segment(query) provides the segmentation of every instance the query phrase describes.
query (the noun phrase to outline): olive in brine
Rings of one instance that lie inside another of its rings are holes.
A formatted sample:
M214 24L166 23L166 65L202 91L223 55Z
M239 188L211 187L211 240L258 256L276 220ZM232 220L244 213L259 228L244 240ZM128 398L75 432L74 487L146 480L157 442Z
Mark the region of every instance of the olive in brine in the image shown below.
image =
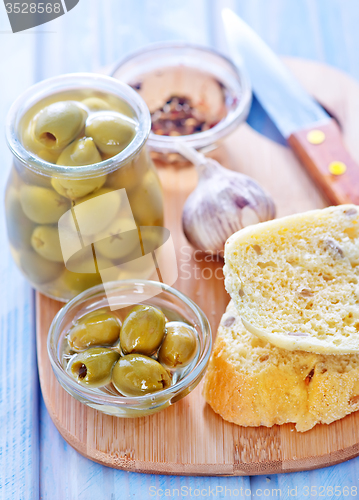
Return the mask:
M132 118L135 116L133 110L129 104L124 101L123 101L116 96L112 94L107 94L106 97L106 101L109 105L111 110L119 113L124 116Z
M131 254L131 260L137 257L141 257L142 255L138 231L133 220L126 218L118 218L106 229L105 236L95 243L95 250L105 257L114 260L119 260L130 254Z
M19 175L21 179L25 184L51 188L51 177L36 173L26 168L24 168L19 171Z
M97 113L93 118L88 120L85 132L86 136L93 138L98 149L103 153L111 155L116 155L128 146L133 139L136 133L135 123L127 117L119 113L111 112Z
M117 352L107 348L94 347L75 355L68 367L69 372L76 380L82 384L93 387L100 387L108 384L111 380L111 374L113 366L120 356L121 355Z
M85 259L73 262L71 269L76 269L75 272L67 270L66 268L61 278L65 285L66 289L70 289L74 293L79 293L87 289L102 283L101 275L95 271L94 259L88 260ZM97 256L96 260L98 269L100 270L112 267L112 262Z
M84 126L87 115L86 111L78 103L70 101L61 101L52 104L41 110L35 119L34 135L37 140L47 148L52 149L63 149L76 138Z
M166 325L166 335L160 349L158 358L161 364L169 368L179 368L188 365L195 357L197 350L197 341L196 336L192 328L180 322L171 322Z
M77 294L86 290L94 286L99 285L103 282L99 273L82 273L72 272L66 269L63 274L62 279L67 289L69 289L73 294Z
M114 221L121 206L121 193L105 188L103 188L97 191L77 200L76 199L74 210L79 228L82 235L85 236L96 235L101 233Z
M58 178L53 178L51 182L53 188L61 195L72 200L77 200L75 199L81 198L97 190L102 187L106 180L106 174L98 177L88 179L78 180L74 179Z
M58 165L70 166L80 166L93 164L101 162L101 157L99 152L92 138L90 137L83 137L73 142L63 150L58 159L57 162Z
M137 186L141 181L141 173L139 174L132 165L132 161L127 164L122 166L118 169L108 175L107 181L107 185L114 189L123 189L130 190Z
M27 250L20 253L20 266L24 273L29 279L31 281L37 284L43 284L51 282L58 278L61 274L64 268L63 264L58 263L47 260L42 258L39 254L32 250Z
M119 189L124 188L129 191L139 186L147 171L151 166L151 160L148 152L145 148L130 162L122 166L107 176L107 185L115 189Z
M26 217L21 206L18 191L10 187L6 194L5 201L7 230L10 243L16 248L30 248L31 236L36 225Z
M59 234L57 226L42 225L35 228L32 234L31 240L31 244L33 248L39 255L48 260L56 262L63 262L63 257L61 248L60 243Z
M125 396L134 397L156 392L170 387L171 383L171 377L167 370L159 363L155 360L146 356L139 354L130 354L120 358L113 368L112 375L112 383L119 392Z
M92 138L85 137L73 142L63 151L58 159L57 164L67 166L83 166L97 163L102 161L101 157ZM102 187L106 180L106 174L92 178L84 179L77 179L54 177L51 182L54 189L60 194L70 199L74 199L83 197Z
M142 305L133 307L124 320L121 330L120 337L120 344L122 349L125 354L132 353L139 353L147 355L152 355L158 349L162 342L165 332L165 327L166 319L162 311L152 306Z
M121 324L119 320L115 315L105 311L94 311L80 318L71 329L68 335L68 345L76 352L82 351L92 346L97 345L109 346L114 344L118 340L120 332Z
M20 200L22 208L26 216L31 220L39 224L48 224L57 223L59 218L71 207L71 203L67 198L63 197L51 189L38 186L25 185L20 188Z
M159 226L163 225L163 212L162 189L156 173L151 169L146 174L143 180L135 190L129 193L129 201L135 218L138 225L143 226Z
M110 110L111 108L109 104L104 100L100 98L96 97L90 97L83 100L82 103L84 105L90 110L94 112L106 110Z
M31 122L28 127L23 132L22 137L22 141L25 148L30 151L36 155L40 158L50 163L56 163L58 157L61 151L60 149L47 149L44 144L38 141L35 136L33 132L34 128ZM42 180L38 179L41 183L38 185L46 185L43 181L47 180L49 186L50 182L50 178L42 175L38 175L34 173L38 177L43 178ZM34 184L38 184L38 182L33 182L32 175L26 175L27 178L29 178L29 182ZM29 173L33 172L26 168L21 169L25 174L26 170Z

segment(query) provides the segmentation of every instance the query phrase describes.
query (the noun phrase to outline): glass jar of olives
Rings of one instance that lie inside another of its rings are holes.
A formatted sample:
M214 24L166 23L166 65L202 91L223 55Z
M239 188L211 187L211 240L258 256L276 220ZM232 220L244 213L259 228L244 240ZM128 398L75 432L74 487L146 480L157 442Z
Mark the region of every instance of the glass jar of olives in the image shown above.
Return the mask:
M7 141L14 158L5 196L6 221L12 254L18 266L34 287L48 296L65 301L92 286L101 283L101 270L110 270L111 280L135 277L133 265L126 270L126 264L142 256L143 248L139 230L141 226L163 226L163 197L160 182L145 146L150 129L150 114L142 98L130 87L110 77L80 73L66 75L46 80L32 87L15 102L8 115L6 134Z
M159 282L144 280L124 280L106 284L106 294L103 286L96 286L75 297L61 309L51 324L47 345L50 361L56 377L65 390L79 401L102 412L121 417L145 416L159 411L180 400L192 391L202 378L209 359L212 341L210 325L205 315L195 303L179 291Z

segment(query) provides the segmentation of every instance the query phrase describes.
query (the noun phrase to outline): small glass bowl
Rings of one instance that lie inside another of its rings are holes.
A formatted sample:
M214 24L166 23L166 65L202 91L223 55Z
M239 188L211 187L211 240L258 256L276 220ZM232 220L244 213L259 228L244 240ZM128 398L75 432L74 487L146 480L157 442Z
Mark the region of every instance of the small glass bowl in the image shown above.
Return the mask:
M151 150L158 153L154 158L160 158L160 154L165 155L165 160L169 162L176 152L176 144L185 142L189 145L203 152L207 152L215 148L217 142L232 132L238 125L246 120L251 105L252 95L249 79L243 68L236 67L229 59L212 49L180 42L166 42L152 45L133 53L120 61L112 72L112 76L128 84L137 90L148 106L151 113L165 104L170 96L182 94L186 97L203 104L208 109L213 111L214 102L218 104L219 96L215 95L220 90L222 94L225 111L217 123L207 130L187 135L172 136L150 133L148 144Z
M51 364L56 377L63 388L77 400L97 410L110 415L128 418L145 416L159 411L180 400L194 389L203 377L210 355L212 343L211 329L207 318L198 306L190 299L180 292L171 287L159 282L143 280L125 280L110 283L106 283L106 294L103 285L97 286L89 289L74 298L58 312L50 327L47 344L48 352ZM134 305L138 303L145 303L162 309L169 321L178 320L183 321L194 327L198 335L199 343L199 350L196 360L188 369L184 368L184 375L172 386L164 390L138 397L126 397L103 392L101 390L88 388L80 384L66 372L62 358L63 345L66 333L76 319L91 311L109 306L108 295L111 295L111 303L112 309L118 297L118 308Z

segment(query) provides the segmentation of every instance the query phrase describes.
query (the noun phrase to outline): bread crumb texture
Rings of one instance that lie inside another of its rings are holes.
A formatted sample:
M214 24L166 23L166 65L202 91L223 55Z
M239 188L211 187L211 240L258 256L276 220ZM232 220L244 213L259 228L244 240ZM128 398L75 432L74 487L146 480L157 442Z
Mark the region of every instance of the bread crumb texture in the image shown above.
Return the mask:
M231 236L227 241L225 249L225 285L247 329L260 338L277 346L291 350L302 350L325 354L359 353L359 207L352 205L342 205L295 215L247 227Z
M206 374L203 391L204 397L216 413L226 420L242 426L270 426L292 422L296 424L296 430L302 432L309 430L318 423L328 424L345 416L359 409L359 355L326 355L296 350L292 351L276 347L245 329L233 301L231 301L221 321L213 351Z

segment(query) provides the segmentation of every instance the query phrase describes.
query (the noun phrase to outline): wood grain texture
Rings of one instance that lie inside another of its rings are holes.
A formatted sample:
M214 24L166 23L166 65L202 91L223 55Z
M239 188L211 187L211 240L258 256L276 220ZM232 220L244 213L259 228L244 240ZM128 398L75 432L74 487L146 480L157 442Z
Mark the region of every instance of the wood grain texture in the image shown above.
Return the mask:
M312 127L294 132L288 139L289 144L301 162L306 168L316 184L319 186L328 199L329 203L335 205L349 203L359 204L359 166L353 159L345 147L343 143L341 132L335 120L331 119L328 123ZM313 144L309 142L308 137L311 132L322 132L325 138L321 144ZM339 175L335 175L330 172L330 165L334 163L338 165L339 161L345 170Z
M18 271L11 257L8 244L4 216L1 212L0 223L0 273L1 277L0 296L0 371L1 375L0 392L0 498L6 500L17 500L31 498L39 498L39 450L38 446L39 432L38 408L40 391L37 374L35 339L34 293ZM0 206L4 207L4 196L5 186L12 161L11 154L6 145L4 132L6 115L13 101L29 86L34 82L33 66L35 55L35 40L25 34L13 35L2 4L0 10L4 12L4 17L0 13L0 85L1 89L0 106L1 131L0 136L1 167L0 174ZM23 52L24 60L22 65L17 64L13 56L21 51Z
M330 425L319 425L305 433L297 433L291 424L266 428L244 428L224 421L203 402L200 386L184 399L158 414L138 419L121 419L104 415L77 402L60 387L52 373L46 350L46 336L51 321L61 304L37 294L37 328L39 371L44 400L52 419L65 439L83 455L103 464L130 471L188 475L255 475L313 469L341 462L359 454L359 412ZM279 216L325 206L325 201L291 151L259 135L244 124L213 154L227 167L246 173L259 180L276 200ZM201 252L194 252L187 243L181 230L181 215L183 203L196 184L196 175L193 168L181 169L167 167L159 169L165 195L166 225L171 231L177 253L180 276L175 286L191 297L206 313L215 331L229 298L224 289L220 262L207 262ZM328 67L298 60L289 60L288 64L310 91L316 92L312 80L326 82L340 80L341 85L348 84L339 96L333 93L341 103L340 109L345 110L344 116L351 116L351 107L345 100L352 103L359 98L359 86L351 86L351 80ZM323 104L336 110L336 101L329 100ZM172 438L181 435L181 440Z
M327 197L330 204L343 204L350 203L359 204L359 165L355 162L343 143L341 132L339 127L333 118L327 123L312 127L293 133L288 139L289 144L307 170L309 174ZM308 134L314 131L323 133L325 137L322 143L318 144L311 144L308 139ZM329 169L332 163L338 164L339 161L346 170L341 175L333 175Z

